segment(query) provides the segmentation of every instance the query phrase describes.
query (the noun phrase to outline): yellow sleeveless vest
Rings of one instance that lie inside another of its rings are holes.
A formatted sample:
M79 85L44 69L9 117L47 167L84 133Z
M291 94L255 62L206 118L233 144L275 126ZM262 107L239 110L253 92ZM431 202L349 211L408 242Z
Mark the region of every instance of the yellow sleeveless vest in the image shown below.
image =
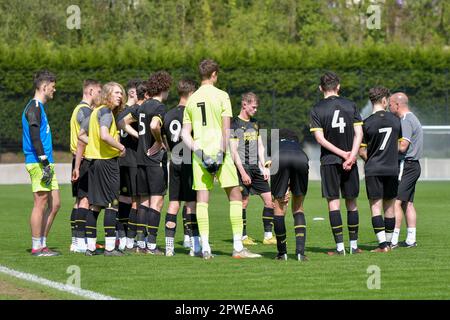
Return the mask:
M99 110L107 107L104 105L97 108L95 108L91 114L89 122L89 126L88 145L86 146L85 157L89 159L109 159L117 157L120 155L120 151L113 147L108 144L101 139L100 131L100 127L98 119L98 114ZM114 117L111 125L109 129L109 133L117 142L119 137L118 132L115 121Z
M89 107L89 105L85 103L79 103L75 108L72 114L70 121L70 150L74 155L76 152L77 145L78 139L78 135L80 130L80 126L77 120L77 115L80 108L85 107Z

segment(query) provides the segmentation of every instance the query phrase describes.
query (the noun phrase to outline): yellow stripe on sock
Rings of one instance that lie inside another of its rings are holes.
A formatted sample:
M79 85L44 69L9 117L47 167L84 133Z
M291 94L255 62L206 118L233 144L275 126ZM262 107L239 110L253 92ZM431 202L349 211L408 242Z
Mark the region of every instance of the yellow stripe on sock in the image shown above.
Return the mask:
M297 225L293 227L296 228L302 227L306 228L306 225Z
M337 226L331 228L334 229L342 228L342 225Z

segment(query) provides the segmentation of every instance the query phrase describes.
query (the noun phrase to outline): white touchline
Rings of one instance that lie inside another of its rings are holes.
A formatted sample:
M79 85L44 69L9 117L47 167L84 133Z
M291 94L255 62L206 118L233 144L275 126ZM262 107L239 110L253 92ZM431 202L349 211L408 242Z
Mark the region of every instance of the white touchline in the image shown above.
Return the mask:
M0 264L0 272L23 280L33 282L62 291L66 292L89 299L98 300L119 300L119 299L91 291L82 289L65 284L60 283L43 278L35 275L14 270L4 266Z

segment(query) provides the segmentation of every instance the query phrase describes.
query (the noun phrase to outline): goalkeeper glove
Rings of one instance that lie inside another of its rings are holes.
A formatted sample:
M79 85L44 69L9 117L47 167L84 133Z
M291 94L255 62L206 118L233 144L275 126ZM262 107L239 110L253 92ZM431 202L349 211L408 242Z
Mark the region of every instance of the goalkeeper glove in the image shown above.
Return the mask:
M204 153L200 148L193 152L202 160L202 165L209 173L214 174L219 170L221 162L220 164L212 159L211 157Z
M43 165L41 182L42 182L47 186L49 186L51 183L53 176L53 171L48 160L46 156L45 155L43 156L39 156L39 159Z

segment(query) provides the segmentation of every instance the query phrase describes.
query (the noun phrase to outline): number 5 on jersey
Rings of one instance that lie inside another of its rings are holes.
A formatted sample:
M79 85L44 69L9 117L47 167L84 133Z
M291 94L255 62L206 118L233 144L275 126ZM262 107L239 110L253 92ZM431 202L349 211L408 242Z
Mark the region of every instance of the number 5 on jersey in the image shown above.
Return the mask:
M344 133L344 129L346 126L346 124L343 117L339 117L339 114L340 110L335 110L333 115L332 122L332 128L339 128L339 133Z
M137 134L141 135L145 135L146 131L145 124L143 121L144 118L145 120L145 114L141 113L139 115L139 133Z

